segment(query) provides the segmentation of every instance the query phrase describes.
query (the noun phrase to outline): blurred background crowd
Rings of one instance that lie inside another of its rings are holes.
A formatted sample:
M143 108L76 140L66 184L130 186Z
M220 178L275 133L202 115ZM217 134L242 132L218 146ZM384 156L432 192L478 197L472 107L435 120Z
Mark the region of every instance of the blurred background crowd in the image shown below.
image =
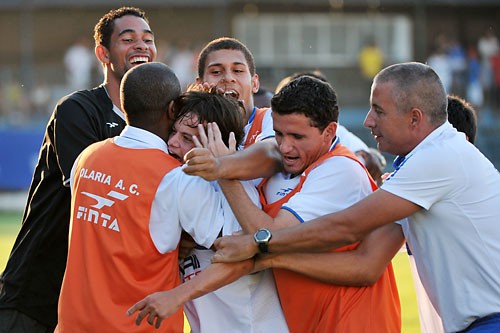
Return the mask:
M34 165L26 166L28 175L14 184L1 179L13 179L8 168L19 170L20 159L33 162L37 157L24 155L38 152L45 125L58 99L74 90L94 87L102 81L101 69L94 55L92 33L95 18L111 8L126 4L138 6L146 11L154 29L159 60L171 66L185 87L195 79L196 60L201 45L216 37L231 36L242 40L254 54L262 88L272 92L283 77L299 71L320 70L338 92L341 109L340 121L371 146L375 145L368 130L361 126L368 107L371 78L384 66L399 62L414 61L426 62L438 72L448 92L466 98L476 109L479 122L477 145L498 168L500 164L500 3L496 0L286 0L257 0L251 1L229 0L162 0L124 1L70 0L1 0L0 5L0 27L9 33L5 43L0 44L0 141L2 148L0 155L0 190L26 188Z

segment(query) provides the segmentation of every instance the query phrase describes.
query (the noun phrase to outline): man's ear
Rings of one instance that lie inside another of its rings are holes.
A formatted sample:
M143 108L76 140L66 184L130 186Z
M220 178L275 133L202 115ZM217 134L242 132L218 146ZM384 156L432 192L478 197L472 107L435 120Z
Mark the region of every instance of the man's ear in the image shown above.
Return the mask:
M410 112L409 119L410 125L413 126L418 126L423 120L424 116L423 112L420 109L416 108L412 108Z
M257 93L260 87L260 85L259 76L256 74L255 73L252 79L252 93Z
M95 48L95 54L96 56L102 64L108 64L109 62L109 52L107 48L105 46L101 45L97 45Z
M326 134L325 139L326 137L327 141L331 142L336 135L338 124L337 122L330 122L324 130L325 135Z
M174 107L173 109L174 101L173 99L172 102L171 100L168 106L167 113L167 115L168 119L173 122L175 120Z

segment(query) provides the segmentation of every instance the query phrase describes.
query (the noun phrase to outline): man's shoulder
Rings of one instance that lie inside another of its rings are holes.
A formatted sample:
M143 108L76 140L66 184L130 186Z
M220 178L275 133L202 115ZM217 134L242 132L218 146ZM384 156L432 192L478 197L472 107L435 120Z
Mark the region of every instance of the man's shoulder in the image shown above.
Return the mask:
M70 94L65 96L59 100L58 104L58 108L68 107L71 105L78 105L88 110L95 110L112 109L113 105L105 90L103 86L101 86L88 90L82 90L76 91Z

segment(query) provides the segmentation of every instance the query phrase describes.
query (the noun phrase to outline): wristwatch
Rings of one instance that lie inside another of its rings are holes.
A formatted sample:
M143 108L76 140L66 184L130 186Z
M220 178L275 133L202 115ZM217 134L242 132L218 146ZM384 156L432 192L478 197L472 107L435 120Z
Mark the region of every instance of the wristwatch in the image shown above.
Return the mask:
M257 244L259 248L260 253L269 253L268 246L269 241L272 237L272 235L269 229L265 228L260 228L254 235L254 239Z

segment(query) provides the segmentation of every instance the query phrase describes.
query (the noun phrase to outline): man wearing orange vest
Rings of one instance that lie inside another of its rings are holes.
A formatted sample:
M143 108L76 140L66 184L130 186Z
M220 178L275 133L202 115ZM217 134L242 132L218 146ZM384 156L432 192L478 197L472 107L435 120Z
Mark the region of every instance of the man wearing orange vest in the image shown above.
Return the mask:
M274 129L286 173L279 173L268 179L259 187L264 211L253 204L244 191L239 180L220 180L220 185L240 224L247 233L257 232L255 237L262 253L267 253L266 243L270 234L267 229L273 230L303 223L320 216L346 208L370 194L377 187L366 170L353 153L341 145L336 135L338 108L336 94L329 84L305 75L289 83L272 99ZM389 257L376 263L381 269L372 282L363 276L363 267L348 267L349 257L360 252L351 250L377 242L378 232L373 232L362 241L333 252L313 254L296 254L291 264L281 263L281 269L274 269L275 277L280 299L290 332L400 332L401 328L399 297ZM178 300L197 295L189 290L199 290L208 284L201 279L194 279L183 285L183 291L172 293ZM131 312L145 306L150 311L157 309L160 317L165 314L171 300L164 294L160 306L146 301L132 308ZM262 263L257 259L258 269L271 266L272 259L264 259ZM338 273L333 266L328 266L331 261L342 266ZM197 151L187 154L188 163L192 156L201 156ZM209 126L208 137L215 137L212 132L217 131ZM358 283L358 287L334 285L346 283L350 285Z
M224 193L244 230L251 233L260 229L258 242L262 253L267 253L266 242L267 229L276 229L303 223L316 217L348 207L372 192L376 187L366 170L353 153L340 144L336 135L338 110L336 94L330 85L311 77L300 77L286 85L272 100L273 119L276 136L286 173L279 173L266 180L259 186L263 211L250 204L237 181L219 181ZM296 264L298 272L293 271L293 266L282 269L273 269L281 302L290 331L297 332L399 332L401 328L399 298L392 268L389 263L376 283L371 286L359 287L346 287L329 284L311 278L314 274L313 270L322 268L312 267L308 270ZM350 251L360 244L353 244L337 251Z
M83 151L74 165L71 176L72 210L68 259L59 302L59 317L56 332L147 332L155 331L151 326L136 327L132 318L126 316L126 311L131 304L154 291L171 289L180 284L178 261L178 245L181 231L186 230L197 243L209 248L218 235L224 222L221 194L214 191L209 183L198 177L190 177L181 172L179 162L168 154L166 142L173 122L170 112L171 103L181 92L178 78L166 65L159 63L150 63L137 66L126 73L122 82L120 92L127 125L118 137L93 144ZM160 332L183 332L183 313L181 308L163 323ZM185 204L196 202L195 206Z

